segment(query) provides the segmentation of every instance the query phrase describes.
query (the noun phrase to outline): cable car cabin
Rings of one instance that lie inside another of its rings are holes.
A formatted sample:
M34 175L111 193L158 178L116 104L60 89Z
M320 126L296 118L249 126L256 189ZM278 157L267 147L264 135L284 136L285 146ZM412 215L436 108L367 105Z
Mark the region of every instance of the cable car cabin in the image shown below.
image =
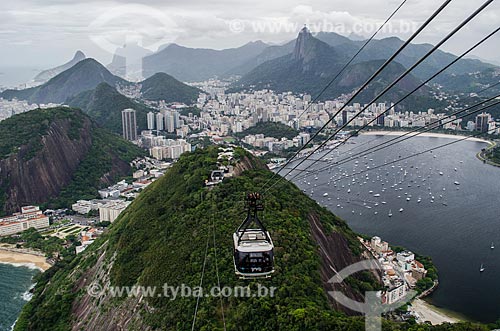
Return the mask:
M269 233L257 216L257 211L263 210L262 202L260 200L260 194L256 193L252 193L247 196L246 207L247 205L247 217L233 235L234 247L234 262L236 275L243 279L260 278L268 278L274 271L274 256L273 252L274 246ZM253 222L259 228L249 228Z
M244 232L237 232L233 234L234 244L235 248L234 252L235 272L241 278L252 278L269 277L274 271L274 265L273 244L268 232L266 232L256 229L251 229Z

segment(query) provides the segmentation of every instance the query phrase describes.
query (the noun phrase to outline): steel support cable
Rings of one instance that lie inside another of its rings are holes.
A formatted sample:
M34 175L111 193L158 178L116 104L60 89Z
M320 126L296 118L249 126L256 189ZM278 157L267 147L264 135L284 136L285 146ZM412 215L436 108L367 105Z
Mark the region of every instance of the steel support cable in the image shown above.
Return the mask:
M299 119L308 111L312 104L318 101L323 94L354 60L364 49L374 38L399 10L408 0L404 0L391 14L379 28L375 32L363 45L350 59L341 69L320 92L314 99L306 108L296 119Z
M466 140L468 139L477 137L484 134L488 134L496 130L496 128L483 132L479 132L475 134L470 136L466 136L460 139L453 140L453 141L436 147L430 148L426 150L404 157L373 167L348 175L334 179L328 183L319 184L315 188L320 187L346 179L358 175L374 170L403 161L409 159L428 153Z
M418 128L419 130L412 130L407 132L402 135L395 137L376 146L372 147L373 149L367 150L354 155L349 156L341 160L322 168L308 171L312 173L317 173L330 168L336 167L371 154L417 136L430 131L435 128L432 126L442 121L442 119L429 124L428 128L422 131L418 131L423 128ZM467 111L471 109L483 105L500 97L500 95L497 95L474 105L457 112L455 114L467 112L455 118L448 117L448 121L441 123L441 125L444 125L477 113L500 104L500 101L485 106L471 112ZM293 180L299 176L296 175L288 180ZM303 176L297 180L305 179L308 175ZM294 169L301 172L305 169ZM407 136L412 133L417 133L411 136ZM325 157L328 153L322 156ZM340 147L341 144L337 145Z
M360 94L382 71L406 48L406 46L410 44L438 15L440 13L447 7L452 0L446 0L407 40L400 47L392 56L387 59L381 67L361 86L357 92L355 92L345 104L345 105L338 110L320 129L286 162L285 167L311 142L318 136L320 132L324 130L342 110ZM265 183L260 191L265 187L277 176L278 176L282 168L281 168ZM277 180L279 181L282 176Z
M379 98L387 92L419 65L425 60L443 44L448 40L462 28L466 25L489 5L494 1L492 0L488 0L473 13L468 17L452 31L421 58L413 65L409 68L394 81L389 85L371 101L359 112L348 121L339 128L328 138L316 148L304 159L299 162L295 167L296 168L306 160L317 151L323 147L329 140L349 124L367 109L368 106L373 103ZM273 185L273 186L277 184L281 179L286 178L287 175L291 173L294 169L293 168L284 176L278 178ZM349 101L339 110L342 110L351 101ZM322 128L326 127L332 119L330 119ZM318 131L316 135L320 132Z

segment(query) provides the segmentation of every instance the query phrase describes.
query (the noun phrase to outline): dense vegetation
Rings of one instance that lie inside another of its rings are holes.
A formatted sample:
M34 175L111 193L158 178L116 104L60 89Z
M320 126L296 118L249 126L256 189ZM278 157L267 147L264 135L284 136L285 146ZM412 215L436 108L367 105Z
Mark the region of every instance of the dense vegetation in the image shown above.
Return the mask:
M49 109L40 109L16 115L0 122L0 159L6 158L12 153L18 153L20 146L28 146L28 153L22 157L27 160L31 159L41 147L40 141L42 136L46 135L51 123L58 119L62 119L69 120L73 129L71 139L79 139L78 128L80 129L83 116L80 112L76 112L72 109L63 107Z
M77 291L75 285L91 275L91 269L96 263L100 250L106 247L106 264L112 263L110 276L112 285L127 285L140 284L160 287L165 283L174 286L185 284L192 287L199 286L207 242L208 251L203 284L204 291L217 284L216 267L219 272L221 286L249 285L254 291L258 283L278 288L274 297L223 298L226 325L228 330L364 330L364 320L360 317L349 317L330 308L327 296L321 284L319 272L321 261L317 252L317 245L312 239L307 217L316 213L327 232L339 232L347 241L352 252L359 255L362 250L353 233L345 223L304 195L292 184L287 182L270 190L265 197L265 210L262 216L275 242L276 272L271 280L249 281L237 280L233 271L231 234L244 217L242 201L245 192L258 190L272 174L263 170L248 171L244 175L227 180L211 191L203 187L203 182L216 164L217 149L209 148L184 155L165 176L146 189L110 228L110 232L102 237L77 258L65 260L47 272L38 282L33 300L26 305L15 330L71 330L71 308L74 303L83 299L84 289ZM144 299L148 308L140 308L143 321L154 329L165 330L190 330L196 298L159 298L154 296ZM214 330L223 328L219 297L203 297L200 301L196 330ZM440 326L396 324L385 320L384 325L386 330L486 330L482 327L465 324ZM88 304L97 305L100 313L122 306L127 299L114 299L109 301L93 301ZM235 156L259 168L259 162L240 150ZM350 280L359 287L376 286L370 278Z
M146 100L155 101L163 100L168 103L175 102L185 103L189 105L195 103L201 90L183 83L168 74L160 72L152 76L141 82L142 88L141 87L142 98Z
M299 132L291 127L281 123L277 122L259 122L254 126L249 128L237 134L238 137L243 137L247 135L263 134L267 137L273 137L279 139L283 138L291 139L297 136Z
M53 256L54 253L63 251L63 245L65 241L57 237L53 236L43 237L37 230L33 228L29 228L18 235L14 235L5 237L0 237L0 242L19 245L24 248L29 248L39 250L43 252L47 256Z
M188 107L182 108L181 112L180 110L180 115L186 116L190 116L188 115L191 114L194 116L200 117L201 113L201 111L198 107L194 106L192 107Z
M500 146L496 146L490 149L485 149L484 152L484 156L490 161L498 165L500 165Z
M122 133L122 120L121 113L124 109L131 108L136 110L136 118L138 130L147 130L147 113L153 110L140 103L133 101L121 94L113 87L106 83L101 83L93 90L83 92L74 97L69 99L67 103L72 107L76 107L81 109L101 126L121 135Z

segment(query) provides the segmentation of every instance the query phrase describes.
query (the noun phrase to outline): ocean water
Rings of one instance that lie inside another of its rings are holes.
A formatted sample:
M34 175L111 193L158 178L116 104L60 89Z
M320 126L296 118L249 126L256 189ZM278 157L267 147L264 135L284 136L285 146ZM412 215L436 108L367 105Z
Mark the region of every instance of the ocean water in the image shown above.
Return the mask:
M5 67L0 65L0 87L15 87L21 84L26 83L30 81L41 71L39 68L29 67Z
M16 320L23 306L27 303L30 298L29 290L33 285L33 277L41 271L24 266L16 266L0 263L0 331L10 331Z
M481 142L463 141L433 152L400 162L390 166L374 169L378 165L421 151L450 142L449 138L417 137L357 160L357 165L354 161L311 176L305 180L296 181L296 184L320 203L344 219L354 231L372 236L376 235L394 245L399 245L432 258L438 270L440 281L439 288L428 298L433 304L460 313L473 320L491 322L500 318L500 169L480 162L474 155L487 144ZM332 165L337 161L349 156L350 149L357 148L353 153L365 149L357 146L374 139L374 136L361 136L354 139L355 144L349 144L330 154L335 157L328 164ZM349 174L369 170L365 173L334 181L345 173ZM382 142L391 138L379 137L373 144ZM486 268L484 272L478 272L482 263ZM492 242L497 246L493 249L489 248ZM393 216L388 216L391 209Z

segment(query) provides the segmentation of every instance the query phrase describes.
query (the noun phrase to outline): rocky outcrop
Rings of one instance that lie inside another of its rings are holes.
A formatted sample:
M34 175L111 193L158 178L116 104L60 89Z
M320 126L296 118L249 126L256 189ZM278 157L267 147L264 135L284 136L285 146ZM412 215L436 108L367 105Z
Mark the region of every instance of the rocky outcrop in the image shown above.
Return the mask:
M359 302L364 302L363 295L353 289L349 284L345 282L333 285L329 280L343 269L355 263L360 261L360 257L354 255L345 236L337 232L327 232L321 222L319 215L315 213L309 213L308 218L312 235L314 240L317 244L322 263L320 268L321 280L324 288L326 292L333 291L340 291L348 297ZM337 310L342 311L350 315L358 315L359 313L348 309L337 302L328 294L329 303ZM378 278L376 274L373 275Z
M91 268L82 275L75 284L74 291L82 293L72 306L72 313L74 322L72 326L72 330L106 330L110 331L121 330L151 330L151 327L145 325L141 315L141 311L149 309L142 295L131 296L123 300L120 305L115 305L111 304L113 300L117 300L108 292L99 292L103 289L103 285L110 284L110 271L114 262L114 255L108 262L106 258L106 248L107 244L105 242L97 251L93 253L96 257L96 261ZM105 304L109 309L101 309Z
M242 156L241 158L234 167L234 172L235 176L240 176L244 171L251 170L268 170L268 169L265 163L264 163L260 160L256 158L251 158L247 156Z
M22 205L43 203L49 199L58 195L63 187L69 184L75 171L88 152L92 144L91 123L90 119L85 118L79 131L79 138L73 140L68 136L72 125L68 119L58 119L50 124L47 135L42 136L40 142L41 146L35 156L26 161L26 156L32 146L20 146L19 152L0 161L0 187L4 187L7 196L4 208L7 213L17 212Z

